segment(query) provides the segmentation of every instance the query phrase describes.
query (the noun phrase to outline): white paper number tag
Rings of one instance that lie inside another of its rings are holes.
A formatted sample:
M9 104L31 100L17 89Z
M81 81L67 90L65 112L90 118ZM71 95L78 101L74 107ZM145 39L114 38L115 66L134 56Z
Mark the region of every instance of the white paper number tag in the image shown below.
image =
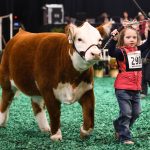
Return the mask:
M131 52L127 53L127 56L129 65L129 69L135 69L142 68L142 62L141 55L141 51L134 51L136 52Z

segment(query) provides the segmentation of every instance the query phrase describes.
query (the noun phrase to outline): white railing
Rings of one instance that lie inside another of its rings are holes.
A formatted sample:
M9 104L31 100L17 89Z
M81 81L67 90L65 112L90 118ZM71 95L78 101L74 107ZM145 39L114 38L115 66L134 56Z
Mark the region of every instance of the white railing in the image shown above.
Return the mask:
M2 40L3 42L2 38L3 40L2 29L3 28L2 25L3 19L8 18L9 18L10 22L10 31L9 29L10 35L9 33L10 36L8 37L12 38L13 34L13 14L11 13L9 14L4 16L0 16L0 51L2 51Z

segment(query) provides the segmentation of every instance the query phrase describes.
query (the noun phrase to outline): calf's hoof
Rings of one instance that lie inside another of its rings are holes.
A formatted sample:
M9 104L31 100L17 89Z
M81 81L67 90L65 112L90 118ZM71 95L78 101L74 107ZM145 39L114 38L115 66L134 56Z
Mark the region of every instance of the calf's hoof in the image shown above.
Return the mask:
M55 134L50 137L52 141L61 141L62 139L62 134L60 129L59 129L56 134Z
M41 132L51 132L51 130L49 126L50 125L43 127L40 128Z
M7 111L3 113L1 111L0 114L0 127L6 127L7 119L8 121L8 116Z
M87 129L89 130L84 130L83 127L83 125L80 130L80 138L83 139L87 137L92 133L93 129L91 128Z

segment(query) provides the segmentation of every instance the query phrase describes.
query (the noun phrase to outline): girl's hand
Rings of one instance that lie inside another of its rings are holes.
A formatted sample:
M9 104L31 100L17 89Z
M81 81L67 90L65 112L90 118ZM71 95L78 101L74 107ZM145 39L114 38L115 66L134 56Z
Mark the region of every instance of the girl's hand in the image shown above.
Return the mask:
M118 39L119 31L118 33L117 29L116 29L112 31L111 34L114 40L117 41Z

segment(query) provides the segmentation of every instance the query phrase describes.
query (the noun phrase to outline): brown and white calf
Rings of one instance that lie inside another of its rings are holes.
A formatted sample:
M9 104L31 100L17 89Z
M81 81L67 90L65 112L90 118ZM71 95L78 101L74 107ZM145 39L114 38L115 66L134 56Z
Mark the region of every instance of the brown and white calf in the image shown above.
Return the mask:
M83 112L83 124L80 130L81 137L85 137L90 134L94 126L94 104L93 81L93 64L101 59L101 51L100 46L102 42L102 37L100 33L96 28L92 26L86 21L82 26L78 27L72 24L69 25L67 29L67 35L63 33L31 33L24 31L20 29L18 33L8 42L4 51L0 68L0 82L2 90L2 98L0 106L0 126L5 126L7 122L9 113L9 108L15 93L19 89L25 94L31 97L32 107L39 127L41 131L46 131L51 132L51 140L61 140L62 136L60 126L61 103L71 104L75 102L79 102L81 104ZM44 107L46 106L50 119L50 126L47 120Z

